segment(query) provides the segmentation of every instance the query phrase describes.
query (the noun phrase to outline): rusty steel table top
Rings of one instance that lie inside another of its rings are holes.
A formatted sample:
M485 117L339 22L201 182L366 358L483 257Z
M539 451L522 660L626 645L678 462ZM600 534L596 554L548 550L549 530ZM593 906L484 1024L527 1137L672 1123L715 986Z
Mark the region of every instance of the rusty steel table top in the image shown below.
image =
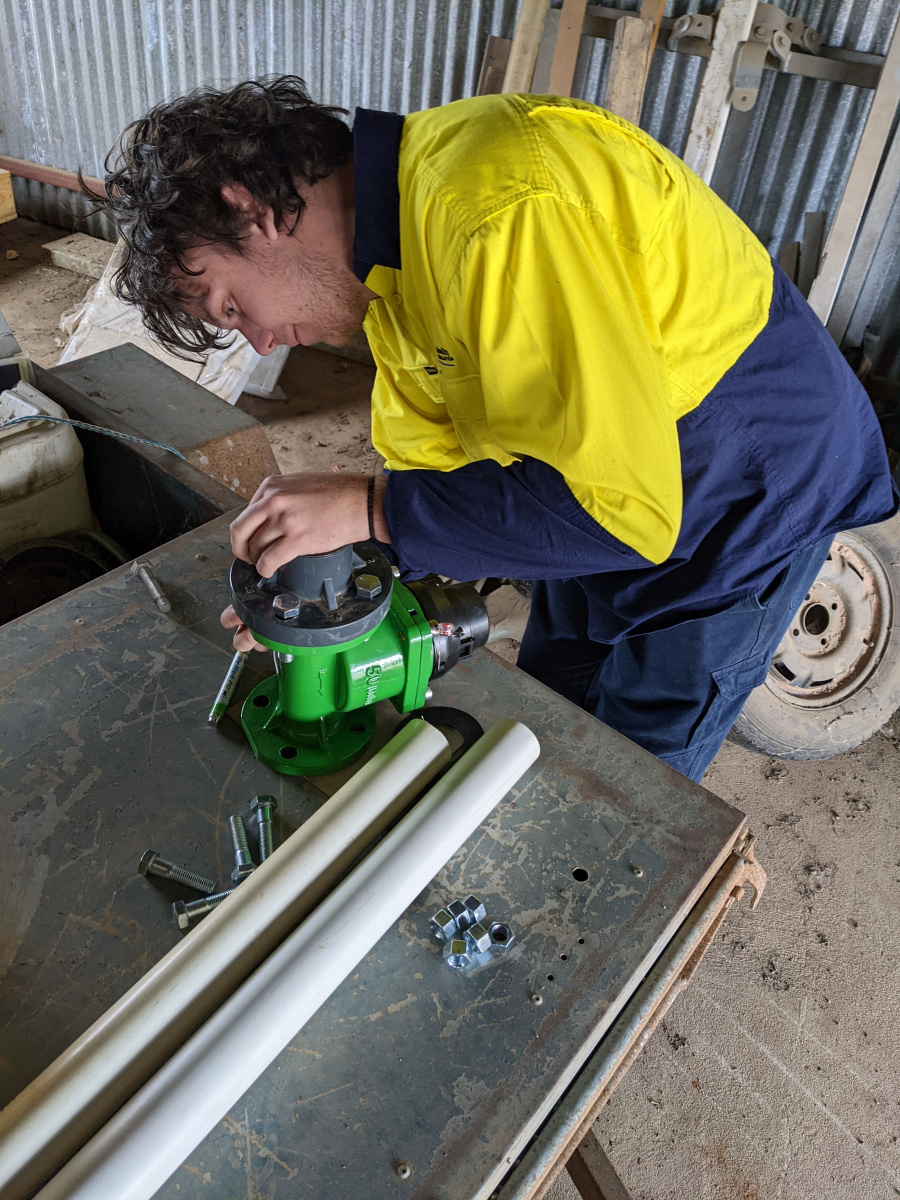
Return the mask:
M283 1197L301 1200L477 1200L496 1188L725 858L744 823L743 815L486 650L434 686L434 703L462 707L486 725L503 716L524 720L541 740L542 758L161 1191L165 1200ZM153 552L150 560L174 607L163 616L125 567L0 630L0 972L0 1103L4 1104L58 1055L179 938L169 906L184 890L135 872L146 848L225 882L232 866L226 820L259 792L278 797L278 836L283 838L321 804L324 792L308 781L274 774L255 760L234 720L208 727L206 717L232 650L217 615L227 601L228 523L223 517ZM491 918L509 920L518 940L511 953L464 976L447 969L427 919L445 901L472 891L485 898ZM261 654L242 677L238 699L270 668ZM254 1055L253 1024L246 1031L246 1053ZM411 1165L408 1179L395 1171L401 1160Z

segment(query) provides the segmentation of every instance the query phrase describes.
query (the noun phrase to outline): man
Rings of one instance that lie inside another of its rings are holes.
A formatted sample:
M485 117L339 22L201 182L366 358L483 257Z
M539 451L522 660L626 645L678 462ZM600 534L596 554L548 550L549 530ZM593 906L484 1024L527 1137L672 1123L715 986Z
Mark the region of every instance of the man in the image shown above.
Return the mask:
M363 321L378 368L372 406L373 441L390 471L372 484L365 476L297 475L267 480L232 528L233 551L268 576L289 559L373 535L390 548L404 575L442 574L461 579L500 575L538 580L519 665L695 780L700 778L767 665L839 530L889 518L896 506L881 436L867 397L818 321L754 236L678 159L629 123L581 101L535 96L486 96L405 117L358 109L352 135L333 110L313 104L300 80L287 78L197 93L157 108L127 130L107 178L109 205L129 248L117 282L121 296L141 307L148 330L175 351L204 351L237 328L265 355L279 344L347 341ZM247 649L253 638L239 626L234 645Z

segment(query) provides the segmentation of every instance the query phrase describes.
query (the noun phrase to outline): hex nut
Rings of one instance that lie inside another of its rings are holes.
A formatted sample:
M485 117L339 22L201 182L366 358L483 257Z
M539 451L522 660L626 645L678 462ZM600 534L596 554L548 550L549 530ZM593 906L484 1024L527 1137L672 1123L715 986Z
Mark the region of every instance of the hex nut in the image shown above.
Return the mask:
M255 870L255 864L251 863L236 865L231 874L231 879L235 884L239 884Z
M459 900L453 900L446 906L447 910L457 923L457 929L463 930L473 923L469 913L464 903Z
M454 935L458 929L456 919L445 909L441 909L430 918L429 924L434 935L439 941L443 942Z
M486 906L480 899L473 895L469 895L463 902L470 918L470 924L474 925L475 923L484 921L486 917Z
M492 950L498 953L504 953L511 947L515 940L513 932L509 926L503 922L493 922L488 929Z
M299 616L300 608L300 601L298 596L293 593L286 592L276 595L272 602L272 606L275 616L285 620L293 619Z
M190 925L190 919L186 909L186 903L180 900L172 903L172 914L176 921L178 928L182 930L187 930Z
M469 946L471 952L479 954L487 951L491 948L492 942L491 933L478 921L465 930L465 938Z
M365 599L373 599L380 595L383 589L380 581L375 575L366 573L357 576L355 580L355 588L358 596Z
M445 963L453 969L464 970L472 964L473 960L469 942L463 937L452 937L447 939L444 948L443 955Z

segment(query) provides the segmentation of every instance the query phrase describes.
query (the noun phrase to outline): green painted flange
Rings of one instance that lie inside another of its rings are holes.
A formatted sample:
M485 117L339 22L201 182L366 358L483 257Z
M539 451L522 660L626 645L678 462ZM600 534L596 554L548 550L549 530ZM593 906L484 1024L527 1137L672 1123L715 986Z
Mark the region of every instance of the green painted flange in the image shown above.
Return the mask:
M349 712L335 712L307 722L292 721L283 713L279 693L279 675L265 679L253 689L242 707L241 722L255 756L266 765L279 773L312 776L330 773L350 764L366 750L373 736L375 725L375 709L367 707Z

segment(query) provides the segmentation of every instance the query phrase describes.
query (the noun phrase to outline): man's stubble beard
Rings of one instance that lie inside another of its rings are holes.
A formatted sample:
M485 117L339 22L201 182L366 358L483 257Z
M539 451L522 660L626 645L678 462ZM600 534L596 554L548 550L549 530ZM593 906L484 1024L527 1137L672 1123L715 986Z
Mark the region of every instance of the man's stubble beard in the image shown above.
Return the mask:
M310 298L309 307L313 318L321 333L320 341L330 345L339 346L347 345L361 329L370 300L367 290L350 269L342 265L337 266L325 256L307 255L298 272L298 282Z

